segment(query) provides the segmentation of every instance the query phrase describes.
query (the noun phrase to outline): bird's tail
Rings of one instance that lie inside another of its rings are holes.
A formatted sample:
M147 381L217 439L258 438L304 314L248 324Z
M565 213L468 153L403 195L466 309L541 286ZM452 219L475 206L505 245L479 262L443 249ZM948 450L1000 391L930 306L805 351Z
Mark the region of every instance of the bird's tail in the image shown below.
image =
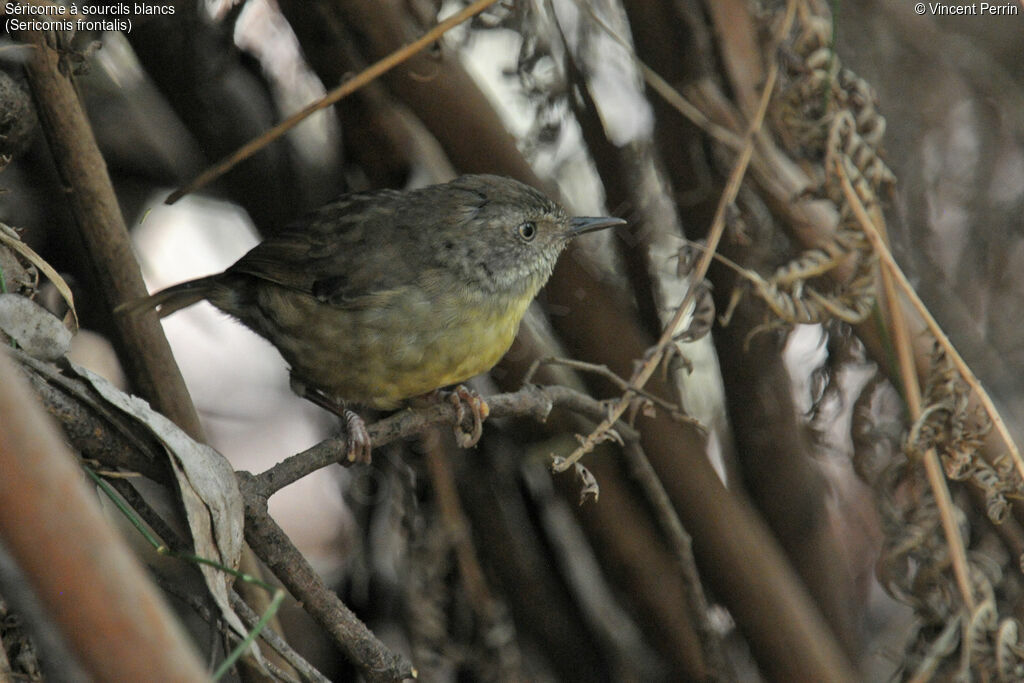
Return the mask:
M149 296L120 304L114 309L115 314L134 315L149 310L155 310L161 318L208 298L216 288L216 275L184 282L159 291Z

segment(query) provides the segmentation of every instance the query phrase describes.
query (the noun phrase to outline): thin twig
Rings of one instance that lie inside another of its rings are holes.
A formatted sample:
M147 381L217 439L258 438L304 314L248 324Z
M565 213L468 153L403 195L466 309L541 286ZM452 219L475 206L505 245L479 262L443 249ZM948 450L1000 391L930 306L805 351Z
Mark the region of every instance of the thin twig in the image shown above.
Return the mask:
M857 201L851 204L861 223L867 226L865 233L882 262L891 270L901 290L924 321L929 331L951 359L956 369L964 380L973 390L1003 441L1019 474L1024 478L1024 460L1006 425L987 392L930 313L869 221L861 204ZM852 187L845 176L840 176L844 183L844 192L854 193Z
M692 537L687 533L665 488L639 442L630 442L623 450L632 471L633 476L654 508L657 521L666 537L679 565L687 603L687 609L700 638L701 647L708 666L723 678L735 678L728 675L730 667L722 649L721 637L713 630L708 617L708 605L692 549Z
M735 200L739 190L754 149L756 135L762 125L778 75L778 60L774 60L770 68L755 117L748 127L744 140L744 145L730 175L717 207L708 236L708 244L692 273L692 282L699 282L704 279L721 238L724 233L726 212ZM695 297L696 287L691 287L663 332L656 345L630 379L631 389L624 394L610 410L607 418L564 460L553 466L556 471L565 471L607 437L608 432L629 407L631 395L635 390L643 387L661 364L665 353ZM788 11L781 35L786 35L792 23L793 13Z
M451 459L443 447L437 428L426 432L423 445L426 453L426 464L437 502L446 541L451 545L470 607L485 624L493 624L498 613L498 607L490 591L472 540L471 527L458 494L455 476L451 468Z
M317 683L328 683L328 679L293 649L283 637L272 628L268 626L260 632L260 638L308 681L313 681ZM229 596L233 608L248 628L252 629L259 620L260 616L233 590Z
M937 504L943 529L949 549L955 576L965 605L970 612L974 612L975 604L963 538L953 512L954 508L948 486L935 448L927 448L923 458L926 475ZM886 292L890 297L888 304L900 368L901 377L911 421L915 422L921 414L921 392L918 377L914 365L909 330L896 293L889 282ZM856 193L841 161L837 159L835 166L845 197L861 227L884 264L883 275L897 279L906 293L909 286L887 248L876 226L870 218Z
M564 386L529 386L512 393L486 397L491 419L510 417L530 417L543 422L555 405L597 420L605 419L608 409L606 404L583 393ZM260 490L267 497L312 472L335 463L346 465L347 440L342 436L325 440L304 451L290 457L254 477ZM454 424L457 412L450 402L440 402L423 408L403 410L389 417L366 426L374 448L421 433L429 426L439 424ZM614 430L627 442L638 439L637 431L623 423L617 423Z
M268 512L267 499L259 489L257 479L247 472L238 472L239 482L245 506L245 536L251 548L321 627L329 633L348 659L358 666L368 681L393 681L416 677L415 669L402 657L389 650L321 579Z
M577 7L588 14L591 20L611 38L629 52L647 84L671 106L687 119L714 139L729 148L739 152L743 148L744 141L732 131L712 121L696 106L689 101L658 73L644 62L636 53L632 45L602 19L594 10L591 3L575 0Z
M397 66L439 39L443 34L495 4L498 0L478 0L472 4L441 22L418 39L388 55L337 87L318 100L300 110L205 171L192 181L169 195L165 201L169 206L186 195L208 184L286 133L312 114L336 103Z
M533 376L542 365L559 365L580 371L592 373L604 378L623 391L632 391L639 396L648 400L674 415L683 415L681 408L676 404L661 398L645 390L636 388L605 365L587 362L574 359L550 356L536 359L531 365L523 379L523 384L529 384Z

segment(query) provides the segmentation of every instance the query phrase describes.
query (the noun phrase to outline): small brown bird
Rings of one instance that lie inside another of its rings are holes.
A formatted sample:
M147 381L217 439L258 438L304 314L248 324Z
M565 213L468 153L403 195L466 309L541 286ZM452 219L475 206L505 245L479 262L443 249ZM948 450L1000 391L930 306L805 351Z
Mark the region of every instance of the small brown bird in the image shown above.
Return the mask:
M364 425L346 403L391 410L409 399L466 380L493 367L510 347L527 307L550 276L560 251L577 235L626 223L618 218L569 218L563 209L536 190L510 178L488 175L465 175L445 184L409 191L382 190L345 195L260 243L224 272L179 284L118 308L131 313L155 308L162 317L205 299L270 341L288 362L294 392L347 419L351 460L369 461L370 446ZM487 407L477 396L470 404L475 410ZM480 413L475 413L475 437L479 436ZM466 399L470 394L461 386L457 395Z

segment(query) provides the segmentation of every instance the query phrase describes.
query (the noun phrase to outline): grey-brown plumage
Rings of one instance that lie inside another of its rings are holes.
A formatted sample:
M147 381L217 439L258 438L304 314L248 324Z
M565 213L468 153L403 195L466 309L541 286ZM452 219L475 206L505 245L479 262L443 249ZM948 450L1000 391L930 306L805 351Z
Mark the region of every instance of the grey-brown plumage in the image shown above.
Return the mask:
M511 179L487 175L466 175L448 183L405 192L383 190L342 196L256 246L225 272L176 285L126 307L129 312L157 308L162 317L205 298L270 341L289 363L294 384L303 391L311 388L332 400L390 409L405 399L465 380L492 367L509 348L527 306L547 280L562 249L576 235L625 222L616 218L569 218L562 208L534 189Z

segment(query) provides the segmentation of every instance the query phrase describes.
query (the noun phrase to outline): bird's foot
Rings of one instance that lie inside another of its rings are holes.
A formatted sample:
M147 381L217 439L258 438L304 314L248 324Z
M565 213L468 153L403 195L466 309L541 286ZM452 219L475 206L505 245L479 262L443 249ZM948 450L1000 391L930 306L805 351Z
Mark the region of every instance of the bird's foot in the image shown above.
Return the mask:
M359 415L350 409L344 408L342 416L346 424L347 458L350 463L370 464L372 460L372 443L364 421Z
M293 392L320 407L340 417L344 420L346 428L346 459L348 463L356 463L367 464L371 463L372 443L364 421L359 415L340 402L319 389L310 386L292 377L291 386Z
M482 424L489 414L489 407L479 393L460 384L449 392L443 392L448 400L456 408L456 419L453 429L456 441L461 448L468 448L477 444L482 435ZM465 425L467 408L472 421L470 426Z

